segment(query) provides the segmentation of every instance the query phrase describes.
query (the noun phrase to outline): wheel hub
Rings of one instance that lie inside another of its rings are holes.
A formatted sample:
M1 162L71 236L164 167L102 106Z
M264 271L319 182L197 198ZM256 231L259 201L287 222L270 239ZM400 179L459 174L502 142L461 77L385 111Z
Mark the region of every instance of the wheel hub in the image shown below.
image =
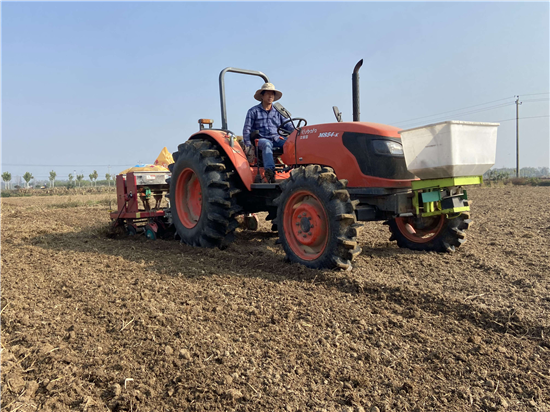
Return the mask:
M309 231L311 227L310 220L308 220L312 218L302 217L300 224L303 232L309 232Z
M293 234L296 240L301 244L309 246L316 246L326 241L326 226L324 221L321 217L324 213L321 206L318 201L310 197L305 197L302 201L296 204L292 216L292 220L295 224L293 226Z

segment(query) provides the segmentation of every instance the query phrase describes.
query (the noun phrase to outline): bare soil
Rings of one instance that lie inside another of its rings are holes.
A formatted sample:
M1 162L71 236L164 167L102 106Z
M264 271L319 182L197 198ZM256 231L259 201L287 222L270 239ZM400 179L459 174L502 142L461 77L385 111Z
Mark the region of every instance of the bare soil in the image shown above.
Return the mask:
M360 236L363 251L351 272L317 271L286 263L282 249L264 220L258 232L237 231L237 241L224 251L192 248L173 241L149 241L144 238L109 239L105 235L109 220L105 199L95 204L59 197L6 198L2 200L1 401L2 411L66 410L89 411L372 411L550 411L550 187L471 188L473 226L468 232L468 242L452 255L401 250L389 238L388 228L380 223L365 223Z

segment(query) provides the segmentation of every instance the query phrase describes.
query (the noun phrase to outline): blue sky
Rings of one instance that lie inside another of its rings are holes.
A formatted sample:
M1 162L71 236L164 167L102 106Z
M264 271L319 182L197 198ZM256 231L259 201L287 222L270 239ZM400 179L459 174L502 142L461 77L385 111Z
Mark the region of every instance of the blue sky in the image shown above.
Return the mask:
M364 58L361 75L361 119L408 128L441 120L503 121L499 129L496 167L515 167L515 120L514 95L521 95L520 118L521 166L549 166L549 3L385 3L363 2L340 3L292 2L275 3L107 2L2 2L2 171L10 171L14 177L27 171L44 180L52 169L63 179L74 170L87 176L96 168L102 178L110 165L112 174L137 163L152 163L165 145L171 152L198 129L198 118L213 118L215 127L221 126L218 81L219 71L228 66L263 71L284 94L281 103L295 115L306 118L310 124L333 122L332 105L338 105L345 120L351 120L351 73L356 62ZM256 103L252 96L262 83L260 78L229 73L226 78L229 129L241 135L246 110ZM463 108L470 108L436 116L432 115Z

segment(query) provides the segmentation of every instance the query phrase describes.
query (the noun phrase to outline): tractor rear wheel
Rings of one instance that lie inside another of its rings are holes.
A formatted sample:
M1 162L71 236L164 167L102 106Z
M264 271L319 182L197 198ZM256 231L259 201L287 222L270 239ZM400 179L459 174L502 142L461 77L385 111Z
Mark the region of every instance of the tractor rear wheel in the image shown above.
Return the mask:
M292 170L290 177L281 183L282 194L274 200L278 207L275 222L278 228L280 240L289 260L316 269L335 268L350 269L352 260L362 251L357 242L357 229L360 225L356 223L355 208L346 189L347 181L337 179L333 169L316 165L310 165Z
M469 213L462 213L452 219L444 215L427 218L399 217L386 222L389 227L391 234L390 241L396 240L399 247L420 251L453 252L466 241L466 231L472 223Z
M216 145L206 140L197 139L188 141L178 147L177 161L172 165L172 175L170 181L170 206L173 222L177 232L183 242L192 246L226 248L234 237L234 231L238 224L234 217L240 210L234 196L241 191L235 187L231 164L225 161Z

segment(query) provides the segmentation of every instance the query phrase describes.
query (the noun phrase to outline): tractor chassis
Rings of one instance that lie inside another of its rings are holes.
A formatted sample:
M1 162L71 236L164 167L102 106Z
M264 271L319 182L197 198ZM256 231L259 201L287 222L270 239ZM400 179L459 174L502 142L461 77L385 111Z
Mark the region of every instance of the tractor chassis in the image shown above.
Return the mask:
M372 188L364 188L348 187L347 190L350 195L351 200L356 201L355 212L358 221L385 221L401 216L424 218L442 215L453 215L470 210L467 192L462 186L479 184L483 181L481 176L412 181L412 189ZM265 211L269 213L268 221L275 218L277 206L272 201L282 193L279 184L255 183L251 185L251 191L239 195L238 203L246 213L255 213Z

